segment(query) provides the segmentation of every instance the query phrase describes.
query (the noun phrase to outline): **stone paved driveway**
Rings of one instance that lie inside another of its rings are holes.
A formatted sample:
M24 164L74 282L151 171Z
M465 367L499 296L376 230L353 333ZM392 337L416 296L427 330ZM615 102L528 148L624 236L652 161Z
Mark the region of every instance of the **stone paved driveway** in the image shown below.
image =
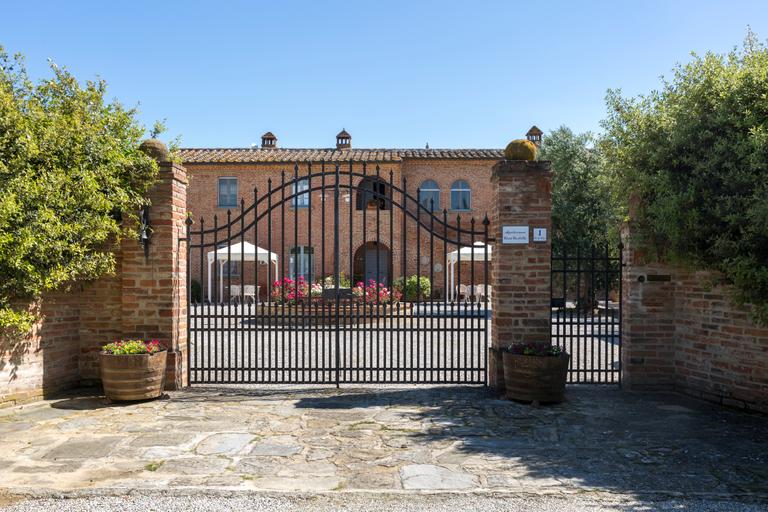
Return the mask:
M319 388L200 388L171 394L171 399L128 405L104 405L99 398L67 398L19 408L0 410L0 487L7 492L38 492L42 490L169 489L197 488L235 490L310 491L476 491L548 494L592 491L625 494L665 494L743 496L768 499L768 422L765 417L729 411L672 394L632 394L612 388L570 387L566 404L537 408L496 399L484 388L470 387L317 389Z

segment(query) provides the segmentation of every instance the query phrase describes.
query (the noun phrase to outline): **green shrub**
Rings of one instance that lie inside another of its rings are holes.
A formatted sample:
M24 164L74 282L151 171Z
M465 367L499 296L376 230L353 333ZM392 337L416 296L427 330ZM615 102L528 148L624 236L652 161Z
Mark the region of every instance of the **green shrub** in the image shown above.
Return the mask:
M393 283L393 288L398 291L403 295L403 300L408 301L422 300L431 296L431 283L428 277L422 276L420 278L416 275L412 275L406 279L402 277L396 279Z
M65 289L74 282L96 279L115 270L114 249L122 236L136 234L127 228L136 224L138 211L146 202L146 194L156 178L158 163L138 148L145 133L133 109L126 109L116 101L106 102L106 84L102 81L80 82L65 69L51 65L52 76L34 84L28 77L21 57L10 58L0 46L0 329L27 330L35 319L27 305L40 299L44 292Z
M617 90L608 94L608 118L603 122L608 134L603 143L617 197L622 199L625 212L633 226L633 235L659 259L682 263L692 267L718 270L734 285L736 302L753 304L756 320L768 325L768 100L768 49L750 32L742 48L723 55L708 53L676 67L672 78L663 82L660 90L638 98L623 98Z

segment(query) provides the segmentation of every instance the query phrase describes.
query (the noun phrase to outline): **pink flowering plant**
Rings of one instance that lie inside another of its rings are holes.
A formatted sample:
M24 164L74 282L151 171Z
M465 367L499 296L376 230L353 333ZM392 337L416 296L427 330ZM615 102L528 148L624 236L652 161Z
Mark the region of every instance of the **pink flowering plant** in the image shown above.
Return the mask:
M113 355L132 355L153 354L165 350L165 348L158 339L154 339L147 341L137 339L135 340L117 340L102 347L102 349L105 353Z
M272 287L271 296L274 302L281 304L295 305L301 300L310 297L311 289L309 282L306 281L302 275L295 280L288 278L275 281Z
M370 279L367 284L362 281L358 282L351 290L354 298L357 302L386 304L399 302L402 297L401 291L390 289L383 284Z

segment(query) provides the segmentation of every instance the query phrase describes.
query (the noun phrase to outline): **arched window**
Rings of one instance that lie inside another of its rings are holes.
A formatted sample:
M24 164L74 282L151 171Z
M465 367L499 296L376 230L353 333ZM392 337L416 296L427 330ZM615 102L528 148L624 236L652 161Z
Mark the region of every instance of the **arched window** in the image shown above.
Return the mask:
M451 187L451 210L471 210L471 190L468 183L463 180L456 180Z
M356 209L361 210L371 208L385 210L389 209L388 200L390 195L389 188L385 182L375 177L366 177L362 179L357 188L356 203Z
M438 184L432 180L426 180L421 185L419 192L419 202L423 208L424 208L428 211L440 211L440 190Z

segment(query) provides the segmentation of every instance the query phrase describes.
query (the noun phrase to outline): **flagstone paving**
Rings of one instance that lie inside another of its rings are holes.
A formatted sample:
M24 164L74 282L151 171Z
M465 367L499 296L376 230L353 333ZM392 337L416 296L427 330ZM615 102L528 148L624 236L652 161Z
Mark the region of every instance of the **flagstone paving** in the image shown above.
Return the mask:
M280 387L218 388L203 387L172 393L170 399L125 405L105 403L98 397L70 397L0 411L0 489L15 493L53 491L144 489L197 489L294 491L459 492L500 492L544 494L581 492L642 493L768 497L768 424L767 417L728 410L673 394L633 394L613 388L569 387L567 402L555 406L533 407L495 398L488 389L475 387L295 388Z

